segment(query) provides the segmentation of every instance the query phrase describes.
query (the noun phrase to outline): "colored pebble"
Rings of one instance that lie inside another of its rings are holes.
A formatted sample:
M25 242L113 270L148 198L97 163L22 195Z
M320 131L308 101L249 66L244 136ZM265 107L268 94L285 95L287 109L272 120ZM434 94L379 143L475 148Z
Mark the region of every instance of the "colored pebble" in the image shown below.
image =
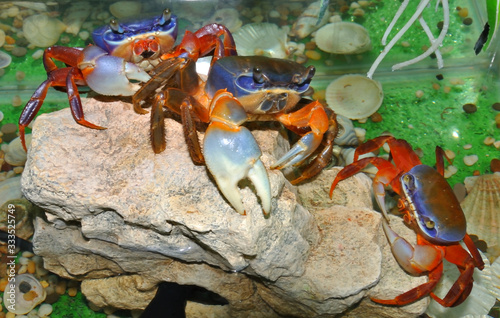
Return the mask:
M14 107L18 107L22 105L22 100L20 96L19 95L15 95L12 99L12 106Z
M23 47L19 47L17 46L11 50L11 54L14 56L18 57L22 57L26 55L27 53L27 49Z
M440 89L440 85L438 83L434 83L433 82L432 87L434 90L439 90Z
M313 60L317 60L321 59L321 53L317 51L313 50L307 50L306 49L305 54L309 59Z
M466 150L468 150L472 148L472 144L467 144L462 147Z
M469 26L467 25L471 25L473 23L473 19L469 17L468 17L463 20L463 24Z
M492 172L500 172L500 159L495 158L493 159L492 159L490 163L490 167Z
M497 102L493 104L492 105L493 110L498 111L500 111L500 102Z
M3 134L2 138L4 142L9 142L16 138L17 136L17 130L18 128L16 124L12 123L5 123L0 129L0 130Z
M444 21L439 21L437 24L437 26L438 30L442 30L442 29L444 25Z
M496 115L495 118L496 127L500 129L500 113Z
M377 112L373 114L370 117L370 119L373 121L371 122L377 123L382 121L383 119L381 115Z
M458 15L463 18L466 18L468 15L468 9L466 8L462 8L458 11Z
M49 304L43 304L39 307L38 312L38 316L40 317L44 317L48 316L52 313L53 309L51 305Z
M55 291L57 294L62 295L66 292L67 284L66 280L61 280L56 284Z
M441 74L437 74L439 75L436 75L436 79L439 80L443 80L444 78L445 77Z
M27 272L31 274L34 274L36 271L36 265L34 261L30 260L27 265Z
M463 105L463 109L465 112L470 114L471 113L475 113L477 111L477 107L476 105L471 103L468 103Z
M39 49L32 54L32 58L36 60L37 59L41 58L43 55L44 51L41 49Z
M17 71L15 75L16 80L18 81L22 81L25 77L26 76L25 72L21 71Z
M450 93L451 91L451 87L449 86L444 86L443 88L443 92L446 93Z
M8 279L7 278L3 278L1 279L0 280L0 291L3 292L8 283Z
M11 44L15 44L16 40L12 37L8 35L6 35L5 38L5 43L13 45Z
M483 140L483 142L484 144L490 146L488 145L493 145L495 141L495 139L493 137L489 136L487 137Z
M422 90L418 90L415 92L415 96L418 98L420 98L424 96L424 92Z
M7 312L5 317L8 318L15 318L16 316L17 315L11 312Z
M76 287L70 287L72 288L68 288L68 295L71 297L73 297L77 295L77 291L78 291Z
M446 151L445 149L445 154L448 159L453 160L455 157L455 153L452 151L447 149Z
M463 160L464 162L467 166L471 166L475 164L478 160L478 156L476 155L468 155L470 156L465 156Z

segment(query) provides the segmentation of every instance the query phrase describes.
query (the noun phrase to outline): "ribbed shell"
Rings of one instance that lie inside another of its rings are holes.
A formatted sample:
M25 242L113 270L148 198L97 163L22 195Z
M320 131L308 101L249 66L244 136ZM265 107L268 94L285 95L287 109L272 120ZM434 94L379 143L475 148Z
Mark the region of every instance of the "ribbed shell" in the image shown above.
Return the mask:
M261 55L276 58L287 58L287 35L285 31L274 24L270 23L250 23L252 24L247 24L242 27L236 32L233 35L238 53L238 55L246 56Z
M488 175L483 175L478 178L470 192L467 196L461 203L462 208L465 214L467 222L467 233L476 235L487 243L488 248L495 246L500 247L500 174L490 174Z

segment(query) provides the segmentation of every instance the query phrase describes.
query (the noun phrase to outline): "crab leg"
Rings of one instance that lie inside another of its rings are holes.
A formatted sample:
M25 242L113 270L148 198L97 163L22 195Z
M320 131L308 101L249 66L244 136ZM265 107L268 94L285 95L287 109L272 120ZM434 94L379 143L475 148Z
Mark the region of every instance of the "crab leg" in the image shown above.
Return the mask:
M295 112L277 116L277 119L286 126L289 126L303 128L309 127L311 131L302 136L300 140L281 158L271 166L271 169L282 169L289 166L295 166L299 165L305 160L317 149L329 127L329 119L323 107L318 101L314 101L303 108Z
M424 244L425 240L419 237L419 244L414 247L408 242L391 229L387 221L383 219L382 224L385 234L391 247L392 252L397 261L404 270L413 275L418 275L424 272L429 272L429 281L402 294L391 300L371 299L378 303L390 305L405 305L429 294L434 288L441 277L443 268L442 259L444 254L443 250L432 245Z
M261 151L253 136L247 128L241 126L247 119L247 114L237 99L225 90L221 90L216 93L210 106L210 117L211 121L204 138L204 156L207 167L214 177L220 190L232 206L242 215L246 214L237 185L239 181L247 177L252 181L260 198L264 214L268 214L271 209L271 191L266 169L260 159Z

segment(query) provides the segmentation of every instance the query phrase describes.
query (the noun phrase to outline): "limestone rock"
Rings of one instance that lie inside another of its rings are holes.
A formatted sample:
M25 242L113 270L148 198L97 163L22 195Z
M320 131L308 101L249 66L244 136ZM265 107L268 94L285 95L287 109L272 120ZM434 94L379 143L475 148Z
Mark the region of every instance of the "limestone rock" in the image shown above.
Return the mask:
M82 291L91 302L100 307L109 306L128 309L143 309L154 295L157 284L163 281L203 287L224 297L230 304L214 309L218 317L331 317L347 311L369 312L371 317L384 317L388 309L370 301L366 296L393 297L425 281L425 277L415 278L406 274L393 259L380 226L380 214L372 210L369 179L361 174L341 182L331 201L328 196L329 187L339 168L329 170L298 188L291 186L280 171L269 170L273 209L269 217L264 217L254 188L247 182L239 182L247 216L238 215L225 200L217 188L206 167L193 165L185 144L181 126L176 120L166 119L167 148L162 154L154 155L149 142L149 116L135 115L130 104L119 102L101 102L91 99L84 102L84 110L88 121L109 129L102 131L88 129L75 123L68 109L38 117L33 126L32 142L22 180L23 195L46 211L46 219L37 218L33 240L35 252L44 258L45 268L64 277L82 280ZM267 168L286 150L277 130L252 128L252 132L261 146L264 164ZM425 300L412 304L417 309L394 308L393 317L415 317L425 310ZM415 235L396 218L393 227L404 234ZM210 307L188 306L193 316L202 317L198 312ZM302 201L309 211L298 203Z

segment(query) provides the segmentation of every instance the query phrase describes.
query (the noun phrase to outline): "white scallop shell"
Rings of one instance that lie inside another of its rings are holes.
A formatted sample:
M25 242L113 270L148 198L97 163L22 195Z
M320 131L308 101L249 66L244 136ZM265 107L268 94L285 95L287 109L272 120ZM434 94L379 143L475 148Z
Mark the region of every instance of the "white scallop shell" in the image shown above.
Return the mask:
M21 189L21 176L15 176L17 177L12 177L0 182L0 207L4 205L7 202L11 200L18 199L22 198L23 195Z
M498 258L491 264L492 278L492 285L497 288L492 288L491 292L499 301L500 299L500 258Z
M378 110L382 103L384 94L380 83L364 76L355 74L353 75L344 75L331 82L326 89L325 98L329 107L339 114L351 119L362 119L370 116Z
M478 177L466 198L460 203L466 217L467 223L467 233L476 235L487 243L489 249L500 248L500 174L487 174Z
M261 55L276 58L287 58L287 35L285 30L281 29L276 25L271 23L249 23L237 30L233 35L237 50L238 55L246 56Z
M434 318L462 317L468 315L487 315L496 302L496 298L491 292L492 289L497 289L498 287L493 286L491 279L492 277L492 272L490 264L487 258L480 252L486 267L481 271L476 268L473 275L474 281L474 285L470 294L466 300L461 304L455 307L443 307L432 299L425 313ZM433 292L440 298L444 297L459 276L459 272L456 265L450 263L445 260L444 265L443 275Z
M5 154L4 161L13 166L23 166L27 159L27 154L22 146L21 142L20 137L17 137L8 144L8 147L5 148ZM31 134L25 134L26 145L29 150L31 142Z
M329 23L318 30L315 35L315 40L319 49L326 52L338 54L355 54L364 52L371 49L371 41L367 30L361 25L351 22L335 22L333 23Z
M23 33L26 39L32 44L39 47L48 47L55 44L58 41L61 34L66 28L65 24L59 20L55 18L51 18L46 15L42 14L34 15L27 18L23 21Z
M10 312L21 315L29 312L39 304L45 300L46 296L46 292L37 279L30 274L15 275L14 281L10 281L5 290L3 299L5 308ZM23 297L28 293L32 294L28 297ZM9 288L11 284L15 288ZM15 299L12 301L9 299ZM31 300L26 300L27 298Z

